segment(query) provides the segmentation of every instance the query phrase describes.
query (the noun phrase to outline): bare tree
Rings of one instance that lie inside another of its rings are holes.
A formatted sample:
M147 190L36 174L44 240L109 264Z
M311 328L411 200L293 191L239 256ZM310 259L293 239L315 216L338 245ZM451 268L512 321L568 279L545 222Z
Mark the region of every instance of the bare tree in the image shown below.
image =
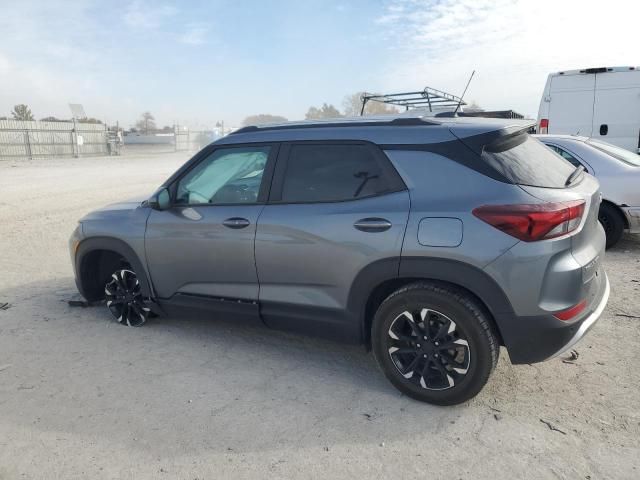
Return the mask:
M282 116L267 114L257 114L255 115L251 115L245 118L242 122L243 126L256 125L266 124L273 123L281 123L286 122L289 120Z
M20 104L16 105L11 113L14 120L33 121L34 117L29 107L25 104Z
M481 112L486 111L475 101L477 100L472 100L469 104L464 107L464 111L469 112Z
M312 106L309 108L305 116L306 119L338 118L342 116L339 110L331 104L323 103L322 107L319 108Z
M362 96L364 92L358 92L346 96L343 101L343 107L346 116L359 116L362 108ZM383 114L398 113L398 109L390 105L373 101L368 101L364 111L364 115L372 115Z
M141 119L137 122L135 126L137 131L144 133L146 135L151 131L156 130L156 126L155 119L151 113L147 111L142 114Z

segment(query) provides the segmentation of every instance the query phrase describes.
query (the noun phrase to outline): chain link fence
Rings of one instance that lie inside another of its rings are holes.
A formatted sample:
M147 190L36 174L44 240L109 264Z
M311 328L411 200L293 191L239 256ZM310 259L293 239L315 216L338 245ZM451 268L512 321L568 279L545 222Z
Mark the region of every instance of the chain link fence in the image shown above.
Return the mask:
M28 158L61 157L68 156L75 157L93 155L105 155L109 154L107 127L102 124L75 122L50 122L32 121L0 120L0 158Z
M147 135L132 134L124 135L116 129L111 129L106 125L102 124L67 121L54 122L34 121L0 120L0 159L26 159L60 157L73 157L115 155L164 153L182 151L195 152L216 139L217 135L210 131L194 131L182 126L174 126L173 132Z

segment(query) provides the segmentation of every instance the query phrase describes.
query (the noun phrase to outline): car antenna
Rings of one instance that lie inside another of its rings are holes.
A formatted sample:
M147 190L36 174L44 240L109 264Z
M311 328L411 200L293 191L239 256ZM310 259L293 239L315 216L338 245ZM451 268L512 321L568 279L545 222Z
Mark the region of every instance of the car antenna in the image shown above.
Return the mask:
M464 90L459 100L459 102L455 109L453 113L453 116L455 116L463 101L464 95L465 95L469 85L475 73L475 70L473 70Z

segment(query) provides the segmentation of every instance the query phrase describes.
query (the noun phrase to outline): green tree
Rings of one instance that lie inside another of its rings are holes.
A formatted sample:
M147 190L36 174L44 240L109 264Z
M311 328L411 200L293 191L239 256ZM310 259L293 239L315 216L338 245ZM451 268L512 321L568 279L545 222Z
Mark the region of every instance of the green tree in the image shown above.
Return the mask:
M362 95L366 92L357 92L345 97L343 101L343 107L346 116L359 116L362 108ZM385 114L398 113L399 110L395 106L373 101L368 101L364 111L364 115L372 115Z
M150 132L156 130L156 126L155 119L151 113L147 111L141 115L141 119L135 124L136 130L146 135Z
M14 120L31 121L35 119L29 107L25 104L20 104L16 105L11 113Z
M288 121L288 119L282 116L267 114L258 114L254 115L251 115L245 118L242 123L243 126L258 125L274 123L283 123Z
M47 117L41 118L40 121L47 122L69 122L70 120L59 119L59 118L53 116L49 116Z
M331 104L323 103L322 107L319 108L312 106L309 108L305 116L306 119L312 119L335 118L342 116L339 110Z

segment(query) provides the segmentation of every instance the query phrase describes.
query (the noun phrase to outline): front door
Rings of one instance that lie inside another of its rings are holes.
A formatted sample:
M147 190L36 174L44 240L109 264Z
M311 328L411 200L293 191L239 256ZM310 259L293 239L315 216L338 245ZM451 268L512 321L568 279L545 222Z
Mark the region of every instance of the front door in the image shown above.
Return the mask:
M257 220L263 208L267 193L267 165L273 163L277 148L272 145L218 147L213 150L170 186L173 201L170 209L162 211L153 210L148 218L145 243L149 271L157 296L161 299L184 296L227 302L241 300L256 301L258 297L258 283L254 254L254 245Z

